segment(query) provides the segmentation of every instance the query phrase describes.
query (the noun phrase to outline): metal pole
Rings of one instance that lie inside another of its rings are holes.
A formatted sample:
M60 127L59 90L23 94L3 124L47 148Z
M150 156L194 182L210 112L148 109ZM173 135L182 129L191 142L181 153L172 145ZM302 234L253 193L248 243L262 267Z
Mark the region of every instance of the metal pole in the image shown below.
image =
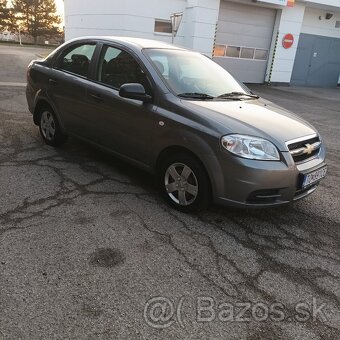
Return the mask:
M20 25L18 29L19 29L19 38L20 46L22 46L21 32L20 27Z
M174 13L172 14L171 14L170 18L172 26L172 44L174 44L174 40L176 36L182 20L183 14L184 13Z

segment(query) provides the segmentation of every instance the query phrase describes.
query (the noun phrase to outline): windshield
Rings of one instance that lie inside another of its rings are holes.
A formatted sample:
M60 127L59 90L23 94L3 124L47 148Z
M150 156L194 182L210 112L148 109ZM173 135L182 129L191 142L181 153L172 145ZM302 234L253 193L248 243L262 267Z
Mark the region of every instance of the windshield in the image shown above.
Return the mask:
M145 49L144 52L151 60L153 64L163 78L166 83L173 93L182 97L193 97L205 99L212 99L226 94L235 93L248 95L250 92L247 87L239 82L224 69L210 59L198 53L188 51L165 49Z

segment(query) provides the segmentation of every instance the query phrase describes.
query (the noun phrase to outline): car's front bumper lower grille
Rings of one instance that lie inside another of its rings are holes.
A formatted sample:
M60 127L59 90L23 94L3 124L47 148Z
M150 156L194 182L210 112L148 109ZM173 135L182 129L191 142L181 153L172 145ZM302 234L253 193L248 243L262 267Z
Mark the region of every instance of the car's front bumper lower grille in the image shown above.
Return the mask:
M253 192L249 195L247 199L247 203L254 204L269 204L274 203L280 200L281 195L280 193L280 189L265 189L263 190L258 190Z

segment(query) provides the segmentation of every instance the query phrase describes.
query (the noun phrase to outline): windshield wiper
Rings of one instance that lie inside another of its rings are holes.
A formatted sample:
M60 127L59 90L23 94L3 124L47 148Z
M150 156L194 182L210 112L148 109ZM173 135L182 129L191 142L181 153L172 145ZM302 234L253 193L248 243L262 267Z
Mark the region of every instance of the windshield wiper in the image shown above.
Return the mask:
M178 97L187 98L207 100L211 100L215 98L214 97L210 95L203 93L198 93L195 92L191 93L184 93L178 94Z
M253 98L257 99L261 97L258 96L253 94L250 94L242 92L229 92L231 93L226 93L218 96L217 98L233 98L238 99L240 97L244 96Z

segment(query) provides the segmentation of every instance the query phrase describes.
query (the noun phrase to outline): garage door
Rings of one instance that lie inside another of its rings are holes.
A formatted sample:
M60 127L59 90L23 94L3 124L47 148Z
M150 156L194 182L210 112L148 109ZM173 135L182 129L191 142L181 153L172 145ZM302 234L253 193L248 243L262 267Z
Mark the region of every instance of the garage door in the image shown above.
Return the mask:
M222 0L220 7L219 18L217 26L216 44L214 54L214 60L229 71L238 79L244 82L253 83L263 83L267 67L269 51L272 39L276 13L275 9L264 8L255 6L243 5Z

